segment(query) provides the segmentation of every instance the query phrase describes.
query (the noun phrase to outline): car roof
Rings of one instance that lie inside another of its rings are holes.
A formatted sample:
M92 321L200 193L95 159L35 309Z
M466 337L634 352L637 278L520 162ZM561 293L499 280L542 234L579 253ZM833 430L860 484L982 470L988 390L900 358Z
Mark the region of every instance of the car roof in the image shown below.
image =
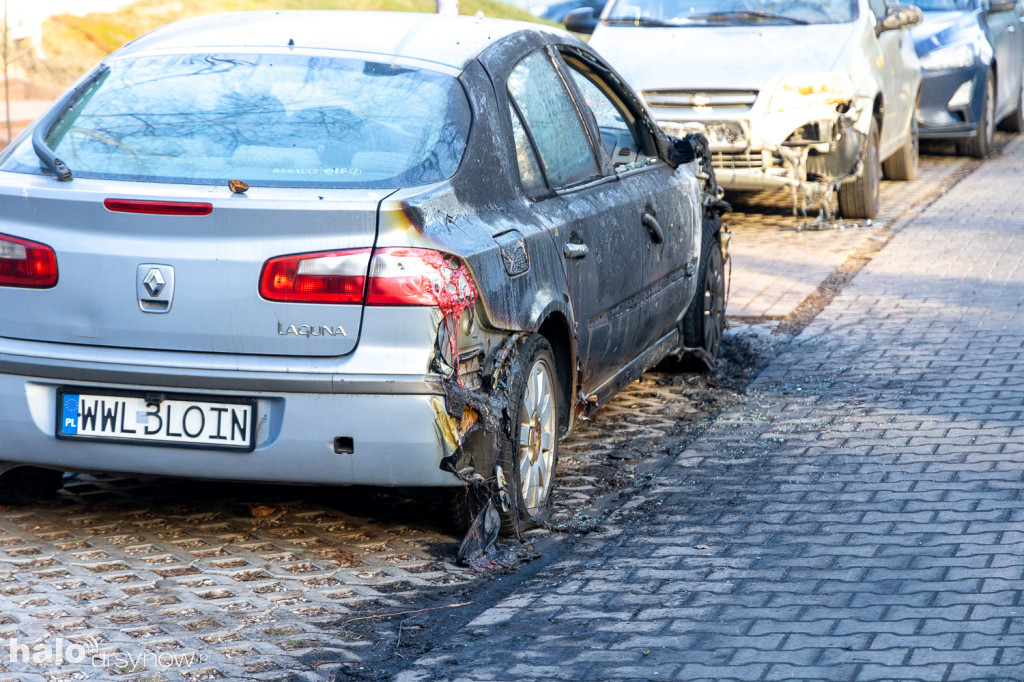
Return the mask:
M140 37L119 50L117 56L153 50L181 49L190 51L223 48L256 47L330 49L371 53L438 63L461 70L491 44L520 31L539 29L566 39L571 35L565 32L534 23L470 16L446 16L422 13L346 11L342 10L288 10L243 12L209 15L176 22Z

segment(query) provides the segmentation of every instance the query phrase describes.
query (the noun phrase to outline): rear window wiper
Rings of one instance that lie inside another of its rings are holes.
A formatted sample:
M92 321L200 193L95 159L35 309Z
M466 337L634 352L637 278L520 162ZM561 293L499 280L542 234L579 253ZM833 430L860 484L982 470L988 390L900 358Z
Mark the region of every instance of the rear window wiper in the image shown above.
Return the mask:
M33 132L32 140L33 148L36 154L46 167L56 175L59 181L68 181L72 179L72 172L49 145L47 139L51 133L83 93L94 84L98 79L109 71L109 66L103 65L91 74L77 86L70 91L39 120Z
M688 18L708 21L729 21L735 19L742 19L754 21L782 21L794 24L806 25L812 23L808 21L778 14L743 10L735 10L733 11L721 11L697 14L690 15Z
M636 17L634 18L622 16L610 17L605 19L605 23L609 25L629 25L651 27L678 27L683 25L677 22L671 22L645 17Z

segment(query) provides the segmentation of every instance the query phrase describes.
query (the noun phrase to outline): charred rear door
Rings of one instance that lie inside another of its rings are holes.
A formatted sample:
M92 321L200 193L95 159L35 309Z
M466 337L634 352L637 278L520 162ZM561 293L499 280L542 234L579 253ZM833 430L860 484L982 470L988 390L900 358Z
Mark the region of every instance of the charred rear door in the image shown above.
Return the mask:
M583 390L588 392L605 381L640 351L642 313L639 301L643 287L643 243L647 238L639 223L639 209L635 200L600 164L587 130L561 75L546 50L536 50L515 64L507 78L508 105L524 193L533 198L532 211L550 230L559 256L563 258L579 340Z

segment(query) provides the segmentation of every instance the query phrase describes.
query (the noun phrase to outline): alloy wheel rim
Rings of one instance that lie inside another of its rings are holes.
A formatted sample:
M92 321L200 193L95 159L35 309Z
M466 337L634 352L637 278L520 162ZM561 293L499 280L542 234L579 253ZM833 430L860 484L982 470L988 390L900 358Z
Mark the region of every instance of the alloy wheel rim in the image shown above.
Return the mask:
M712 353L716 352L721 340L725 309L724 292L724 276L723 263L720 255L709 260L704 295L704 338L705 350Z
M531 367L527 376L520 409L519 466L520 494L527 510L531 515L542 506L547 499L552 486L556 437L556 413L554 395L554 385L551 368L544 359L537 359Z

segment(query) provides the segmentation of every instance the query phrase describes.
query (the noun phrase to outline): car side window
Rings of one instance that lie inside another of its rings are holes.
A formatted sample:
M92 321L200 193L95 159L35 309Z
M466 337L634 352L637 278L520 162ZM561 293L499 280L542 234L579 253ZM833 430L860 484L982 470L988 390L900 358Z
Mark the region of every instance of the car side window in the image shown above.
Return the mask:
M552 187L557 188L579 183L601 174L581 118L564 84L547 54L541 49L520 60L508 77L507 88L515 107L522 116L522 122L534 144L544 172Z
M876 18L880 20L885 17L887 4L886 0L869 0L869 5Z
M510 103L509 112L511 120L517 160L522 186L527 195L535 197L546 192L546 184L538 163L535 153L518 114Z
M596 74L573 60L566 59L569 71L587 106L593 113L599 129L602 143L617 171L628 165L636 163L643 164L651 162L652 157L645 152L646 146L636 130L636 120L612 88Z

